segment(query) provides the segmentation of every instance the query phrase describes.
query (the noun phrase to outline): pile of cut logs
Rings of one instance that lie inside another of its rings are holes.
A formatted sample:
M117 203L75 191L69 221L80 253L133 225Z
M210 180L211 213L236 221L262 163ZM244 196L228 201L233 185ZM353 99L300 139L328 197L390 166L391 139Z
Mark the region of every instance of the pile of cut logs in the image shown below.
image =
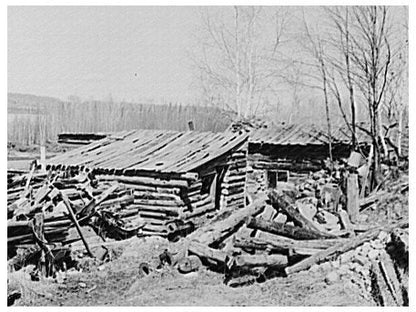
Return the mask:
M285 192L271 191L268 196L261 196L245 209L234 212L224 211L220 214L209 224L198 229L188 237L188 254L197 255L205 265L216 271L225 272L225 282L231 286L240 286L273 276L285 276L308 269L312 266L335 258L342 254L376 238L383 231L388 233L398 229L408 227L408 221L404 220L382 226L370 226L351 222L345 209L331 215L337 217L341 230L330 230L317 222L316 213L308 215L307 210L299 209L298 204ZM285 220L279 218L280 214L285 216ZM274 211L278 217L271 217Z

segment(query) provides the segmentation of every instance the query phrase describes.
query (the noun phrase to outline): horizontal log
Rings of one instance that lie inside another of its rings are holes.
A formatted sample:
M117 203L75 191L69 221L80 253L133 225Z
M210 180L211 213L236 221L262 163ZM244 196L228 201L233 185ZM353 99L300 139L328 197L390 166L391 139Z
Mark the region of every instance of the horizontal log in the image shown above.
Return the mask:
M143 229L143 231L158 232L162 233L166 233L167 235L167 229L165 225L156 225L146 224Z
M178 195L181 193L181 189L179 187L161 186L148 186L144 185L126 184L121 184L124 186L129 189L131 189L135 191L137 191L148 192L146 191L164 194L171 194Z
M323 249L328 248L326 244L319 245L317 244L310 244L309 242L292 240L291 242L279 241L267 241L260 239L256 238L244 237L237 237L234 243L235 247L246 249L263 250L267 250L273 252L284 253L288 253L304 255L310 255L314 254ZM336 244L337 243L333 243L332 246Z
M182 202L182 200L180 196L179 195L162 193L159 192L139 191L134 190L133 193L135 199L139 199L158 200L165 200L169 201Z
M148 224L156 225L161 226L166 226L164 225L168 222L170 222L173 220L170 220L156 219L152 217L140 216L141 219Z
M125 195L121 197L113 199L106 200L102 202L101 201L100 208L102 208L107 207L113 205L119 204L120 205L125 205L130 204L135 202L134 197L133 195Z
M138 213L140 217L155 218L165 220L170 220L172 216L173 217L177 217L178 216L178 212L174 212L170 213L169 212L153 211L139 211Z
M165 207L179 207L184 206L184 202L183 201L169 200L147 199L134 197L134 204L144 205L148 206Z
M247 268L247 269L255 267L266 267L283 268L288 265L288 257L284 255L270 255L261 254L257 255L240 255L236 256L232 259L232 263L231 268L234 269L237 267L240 268Z
M142 229L140 233L143 236L156 236L165 237L169 234L167 232L155 231L150 230Z
M135 177L127 176L118 176L114 175L110 176L103 175L99 175L95 178L102 181L116 181L128 184L144 185L151 186L165 186L183 188L189 188L188 180L163 180L155 178L149 177L143 177L133 176Z
M209 203L204 206L203 206L196 208L191 211L185 211L180 213L179 217L182 219L186 220L194 217L199 216L206 213L211 211L216 210L215 203Z
M245 172L242 173L226 175L224 178L223 183L234 184L232 183L241 182L245 182L246 178L246 176Z
M248 218L246 222L247 222L247 227L254 229L265 231L270 233L290 237L288 238L301 239L299 240L306 239L319 239L326 238L326 236L322 236L321 233L307 229L282 223L275 222L266 220L261 218Z

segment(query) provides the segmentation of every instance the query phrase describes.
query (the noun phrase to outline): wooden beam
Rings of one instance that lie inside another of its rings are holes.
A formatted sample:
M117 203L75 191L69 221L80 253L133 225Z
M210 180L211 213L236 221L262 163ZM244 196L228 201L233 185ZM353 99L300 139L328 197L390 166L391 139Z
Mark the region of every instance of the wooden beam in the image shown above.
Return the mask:
M350 173L348 177L347 178L347 211L350 218L351 222L355 223L358 221L359 211L359 198L358 179L358 175L354 173Z

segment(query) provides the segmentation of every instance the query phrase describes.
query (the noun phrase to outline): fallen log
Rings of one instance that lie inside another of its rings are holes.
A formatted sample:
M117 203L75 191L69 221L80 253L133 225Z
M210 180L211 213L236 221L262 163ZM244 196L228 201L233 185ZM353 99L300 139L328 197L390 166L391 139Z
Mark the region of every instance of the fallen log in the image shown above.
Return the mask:
M228 269L243 268L247 268L247 269L255 267L267 267L282 268L287 266L288 262L288 257L284 255L268 255L261 254L257 255L240 255L233 257L230 268Z
M310 257L303 260L293 265L286 268L285 271L287 275L304 270L308 269L314 264L322 262L326 260L330 257L335 256L348 251L357 247L366 242L376 238L379 235L380 231L384 231L389 232L396 228L408 227L408 221L406 220L391 225L383 226L374 229L348 240L345 242L339 243Z
M188 251L191 253L196 255L202 259L206 260L207 263L215 265L224 265L227 257L227 253L221 250L211 248L203 244L199 243L195 241L190 241L188 247Z
M244 224L244 220L248 217L260 213L265 206L265 196L261 196L254 202L250 205L244 209L238 210L234 212L229 210L223 210L211 223L206 226L200 228L190 235L190 239L193 239L201 243L208 245L221 242L225 238L232 233L239 227Z
M336 244L340 242L340 240L330 240L329 239L330 243L325 240L305 240L299 241L291 239L279 238L271 240L262 239L256 238L236 236L234 243L234 247L237 247L245 249L266 250L269 250L273 252L285 252L291 249L300 250L304 250L308 249L316 251L320 251Z
M335 238L336 236L326 232L322 231L321 228L316 225L310 220L301 214L294 206L294 200L284 193L273 190L269 193L269 197L272 205L275 209L279 210L280 209L291 218L292 218L295 224L303 228L320 234L320 238Z
M331 237L335 236L329 235L325 235L319 232L310 230L311 229L305 229L298 226L294 226L287 224L270 221L260 218L248 218L246 221L248 229L249 228L265 231L274 234L285 236L291 238L302 240L303 239L321 239Z

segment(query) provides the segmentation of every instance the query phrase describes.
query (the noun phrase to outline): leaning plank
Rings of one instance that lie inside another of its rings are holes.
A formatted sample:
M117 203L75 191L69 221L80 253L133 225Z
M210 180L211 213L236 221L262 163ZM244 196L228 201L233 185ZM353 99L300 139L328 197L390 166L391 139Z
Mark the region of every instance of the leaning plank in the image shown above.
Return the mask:
M265 231L270 233L285 236L291 238L303 240L301 239L320 239L334 236L328 236L319 232L297 226L294 226L282 223L275 222L266 220L262 218L248 218L246 222L248 227L254 229Z
M261 212L265 205L266 196L261 196L254 202L250 205L244 209L233 211L224 210L221 215L220 213L217 217L213 222L204 227L202 227L190 235L190 238L204 244L209 245L213 243L217 243L221 241L227 236L232 233L240 226L244 224L244 220L248 217L256 214ZM223 219L220 219L222 215Z
M309 268L316 263L322 262L326 260L330 257L346 252L357 247L366 242L376 238L379 235L380 231L384 231L388 232L396 228L408 227L408 221L406 220L391 225L383 226L376 228L351 239L350 239L345 243L339 243L334 246L320 252L293 265L284 269L287 275L304 270Z
M69 200L66 196L61 193L61 196L64 203L75 225L79 235L89 255L89 256L93 258L94 256L89 247L88 244L83 235L79 224L73 211Z

